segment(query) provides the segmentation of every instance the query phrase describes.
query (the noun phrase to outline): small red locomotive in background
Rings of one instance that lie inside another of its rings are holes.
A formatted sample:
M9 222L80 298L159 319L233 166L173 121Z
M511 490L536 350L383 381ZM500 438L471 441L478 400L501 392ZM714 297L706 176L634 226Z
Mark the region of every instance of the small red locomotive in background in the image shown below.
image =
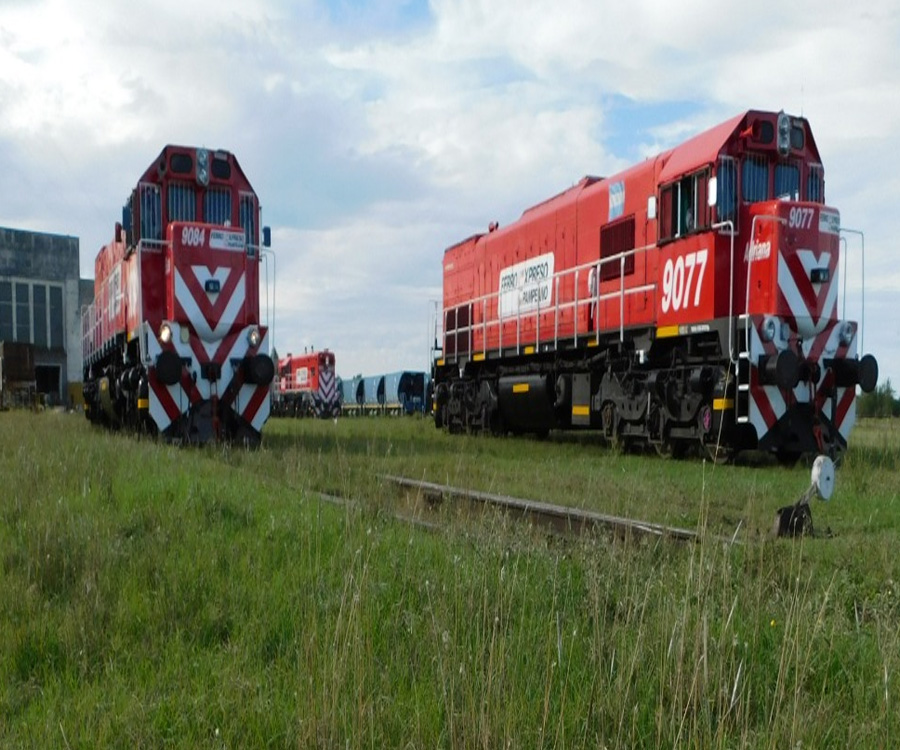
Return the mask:
M838 296L842 231L839 212L825 203L823 166L808 121L779 112L748 111L610 178L587 177L572 188L529 209L514 224L471 237L445 250L443 265L443 304L434 373L435 424L451 429L547 433L551 429L599 428L612 442L652 446L665 455L697 446L718 460L745 449L760 449L789 462L805 452L837 453L844 448L855 420L856 387L868 392L875 388L879 369L872 355L858 356L859 325L844 319Z
M275 371L269 352L268 331L260 321L260 210L257 197L232 153L169 145L145 171L123 209L123 222L116 225L113 241L101 249L95 261L95 299L82 316L85 409L89 419L112 426L124 426L160 434L170 440L197 444L221 438L257 445L270 410L270 387ZM268 228L263 229L263 246L268 246Z
M323 351L313 351L298 355L289 354L278 361L278 383L273 408L276 415L283 416L328 418L339 416L341 410L340 395L335 367L335 355L327 349Z

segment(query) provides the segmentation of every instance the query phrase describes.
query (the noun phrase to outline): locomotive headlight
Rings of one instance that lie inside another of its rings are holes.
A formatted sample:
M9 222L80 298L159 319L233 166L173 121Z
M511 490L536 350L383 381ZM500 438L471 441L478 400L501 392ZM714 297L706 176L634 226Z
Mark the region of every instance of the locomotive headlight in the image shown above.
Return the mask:
M790 153L791 119L784 111L778 113L777 124L777 148L780 155L786 158Z
M162 343L167 344L172 341L172 331L171 327L169 323L164 321L161 325L159 331L159 338Z
M847 346L852 342L855 331L854 330L853 324L848 321L845 321L841 323L839 331L839 340L841 345Z
M760 330L760 334L763 340L767 342L773 341L779 333L779 322L777 318L768 315L763 321Z
M196 154L197 164L196 175L198 183L204 186L208 185L209 179L209 153L207 149L198 149Z
M250 346L254 348L258 346L261 340L259 329L253 326L248 332L247 336L247 340Z

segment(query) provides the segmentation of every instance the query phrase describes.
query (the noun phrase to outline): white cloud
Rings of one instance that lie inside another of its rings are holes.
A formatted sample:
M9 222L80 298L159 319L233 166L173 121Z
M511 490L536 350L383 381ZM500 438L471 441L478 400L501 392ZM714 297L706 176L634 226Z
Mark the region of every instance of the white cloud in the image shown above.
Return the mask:
M895 331L870 312L899 288L893 261L893 205L899 192L893 135L900 127L900 19L892 1L875 0L857 8L830 1L736 3L568 0L446 0L357 3L273 0L133 3L45 0L0 7L0 113L0 224L80 235L83 273L91 275L95 250L109 238L123 199L164 143L177 142L232 149L260 195L267 223L273 224L278 267L277 347L330 346L353 372L426 365L428 300L439 295L443 248L497 220L508 224L526 208L592 173L607 175L749 107L801 111L809 117L826 166L826 193L847 224L867 231L867 343L900 383Z

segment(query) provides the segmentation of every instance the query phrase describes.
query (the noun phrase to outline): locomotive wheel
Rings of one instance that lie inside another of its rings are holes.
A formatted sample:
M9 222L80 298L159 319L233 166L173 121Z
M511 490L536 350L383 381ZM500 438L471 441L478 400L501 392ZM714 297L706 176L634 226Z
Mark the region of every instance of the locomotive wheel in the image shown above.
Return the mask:
M606 402L602 407L601 414L603 433L609 444L611 449L617 452L622 452L626 446L620 432L620 425L616 408L612 402Z
M675 454L675 443L669 435L664 414L660 405L653 403L651 407L648 415L646 424L648 432L648 443L653 446L659 456L665 458L672 458Z

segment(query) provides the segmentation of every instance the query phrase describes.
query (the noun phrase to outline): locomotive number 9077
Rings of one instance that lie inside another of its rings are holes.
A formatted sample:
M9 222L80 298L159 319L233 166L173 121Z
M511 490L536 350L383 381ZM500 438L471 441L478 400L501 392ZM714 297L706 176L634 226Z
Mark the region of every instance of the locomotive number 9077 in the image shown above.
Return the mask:
M815 211L812 207L791 207L789 214L789 220L788 224L790 228L808 229L812 228Z
M663 313L668 313L670 309L676 311L690 307L699 307L702 299L702 289L708 257L708 252L705 248L676 258L669 258L665 263L662 283L663 291L661 306Z
M181 243L185 246L198 247L205 245L205 228L185 226L182 231Z

